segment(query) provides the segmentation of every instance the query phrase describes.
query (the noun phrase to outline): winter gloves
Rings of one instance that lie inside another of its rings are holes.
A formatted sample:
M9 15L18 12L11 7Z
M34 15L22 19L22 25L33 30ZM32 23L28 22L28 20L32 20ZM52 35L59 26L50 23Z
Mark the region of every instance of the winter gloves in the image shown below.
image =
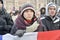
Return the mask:
M25 31L26 30L17 30L15 34L16 35L19 37L22 37L24 35Z

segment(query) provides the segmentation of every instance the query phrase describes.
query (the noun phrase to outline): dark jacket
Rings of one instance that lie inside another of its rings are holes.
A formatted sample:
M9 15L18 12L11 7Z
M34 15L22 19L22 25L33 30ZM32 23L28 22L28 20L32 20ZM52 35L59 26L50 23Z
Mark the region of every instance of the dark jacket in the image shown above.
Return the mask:
M0 35L3 35L7 33L10 33L11 29L13 25L13 22L11 16L7 13L5 9L1 9L0 12ZM1 31L1 29L2 29L2 30Z
M54 30L59 30L60 28L60 18L56 17L53 21L51 18L52 17L46 16L43 20L42 18L42 22L45 26L47 30L47 31Z

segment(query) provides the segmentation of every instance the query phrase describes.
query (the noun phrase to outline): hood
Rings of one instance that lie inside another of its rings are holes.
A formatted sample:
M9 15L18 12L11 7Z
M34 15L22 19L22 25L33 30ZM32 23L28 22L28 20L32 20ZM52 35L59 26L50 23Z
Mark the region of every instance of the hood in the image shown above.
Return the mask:
M33 5L28 3L27 3L23 5L22 4L20 11L21 16L22 14L25 10L30 9L34 11L35 14L35 9Z
M46 14L44 15L49 16L50 16L48 12L48 7L54 6L56 9L57 10L57 6L52 2L51 2L47 4L46 9ZM57 12L58 11L56 11L56 12Z

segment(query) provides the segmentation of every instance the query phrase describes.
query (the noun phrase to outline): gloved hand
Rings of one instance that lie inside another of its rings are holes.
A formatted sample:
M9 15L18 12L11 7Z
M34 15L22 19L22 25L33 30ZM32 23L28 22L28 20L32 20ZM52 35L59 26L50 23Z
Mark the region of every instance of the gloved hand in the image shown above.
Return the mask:
M26 30L17 30L15 34L16 35L20 37L22 37L24 35L25 31Z
M37 29L39 25L40 24L36 21L30 26L26 27L26 32L34 32L36 29L37 31Z

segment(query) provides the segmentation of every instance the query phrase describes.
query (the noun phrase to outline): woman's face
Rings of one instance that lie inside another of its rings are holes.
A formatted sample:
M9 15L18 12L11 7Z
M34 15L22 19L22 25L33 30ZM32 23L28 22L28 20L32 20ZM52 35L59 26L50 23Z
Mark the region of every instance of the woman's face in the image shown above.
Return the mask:
M49 7L49 12L50 16L55 16L56 12L56 8L53 6L51 7Z
M25 16L23 17L27 20L32 20L34 13L32 10L29 9L25 11L23 16Z

